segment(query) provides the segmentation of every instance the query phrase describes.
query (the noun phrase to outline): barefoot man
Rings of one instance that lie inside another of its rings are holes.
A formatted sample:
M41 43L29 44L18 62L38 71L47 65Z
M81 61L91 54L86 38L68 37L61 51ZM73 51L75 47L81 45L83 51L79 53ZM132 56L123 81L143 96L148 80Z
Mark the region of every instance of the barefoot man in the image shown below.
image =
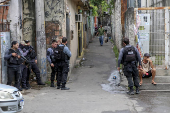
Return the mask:
M139 69L140 83L138 84L142 85L143 81L142 82L142 78L148 78L152 76L152 82L151 83L155 85L156 85L156 82L154 80L156 74L156 70L153 65L152 60L151 61L149 53L145 53L144 56L143 60L142 61L142 68Z

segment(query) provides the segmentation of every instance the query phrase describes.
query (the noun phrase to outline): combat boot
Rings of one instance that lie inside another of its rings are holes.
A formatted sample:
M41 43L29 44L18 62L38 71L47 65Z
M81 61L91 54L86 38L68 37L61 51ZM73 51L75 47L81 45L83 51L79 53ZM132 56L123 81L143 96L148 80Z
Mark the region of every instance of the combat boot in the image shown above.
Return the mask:
M31 87L30 83L29 82L28 80L26 83L26 88L27 86L29 90Z
M61 84L59 83L57 83L57 89L60 89L61 88Z
M49 87L54 87L54 81L51 81L51 86Z
M132 95L134 95L134 92L133 87L130 87L130 89L127 93L127 94Z
M22 89L28 90L29 88L25 85L27 84L23 85L22 83Z
M70 88L65 87L65 84L62 84L61 90L69 90Z
M41 80L39 83L38 81L38 85L45 85L44 82L43 84Z
M43 84L40 78L37 78L37 84L40 85L45 85L44 82Z
M16 82L14 86L20 91L22 91L22 88L20 86L20 82Z
M22 91L22 89L19 84L15 87L20 91Z
M136 94L140 94L139 89L139 87L136 87Z

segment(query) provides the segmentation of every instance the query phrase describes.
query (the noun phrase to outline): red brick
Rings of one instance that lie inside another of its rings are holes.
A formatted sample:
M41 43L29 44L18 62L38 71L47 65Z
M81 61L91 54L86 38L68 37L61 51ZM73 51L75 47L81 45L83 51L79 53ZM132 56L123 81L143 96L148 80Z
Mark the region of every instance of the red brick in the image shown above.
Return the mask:
M7 15L4 15L3 18L4 19L6 20L7 19Z

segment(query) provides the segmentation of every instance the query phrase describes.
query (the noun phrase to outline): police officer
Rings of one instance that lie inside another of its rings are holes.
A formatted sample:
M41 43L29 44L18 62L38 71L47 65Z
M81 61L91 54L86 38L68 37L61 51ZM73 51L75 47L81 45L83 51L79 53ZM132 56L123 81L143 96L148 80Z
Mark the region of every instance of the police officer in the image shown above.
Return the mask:
M54 50L57 46L57 42L58 41L54 40L53 39L52 44L51 46L53 47L48 48L47 51L47 59L51 67L52 72L51 73L51 86L49 87L54 87L54 79L55 79L57 64L56 66L54 61L53 63L53 59L50 57L54 54ZM57 77L56 75L56 79L57 81Z
M134 94L133 86L135 85L136 89L136 94L139 94L139 82L138 77L139 75L137 67L138 61L139 63L139 68L141 68L141 58L139 53L137 49L138 48L136 48L133 46L129 45L129 40L128 38L124 38L123 40L123 44L125 47L121 49L120 54L119 52L118 67L119 72L120 70L120 64L122 63L124 65L124 69L123 70L124 74L126 77L128 81L128 85L130 89L129 93L128 91L127 93L131 95L135 95ZM133 77L133 82L132 80Z
M22 63L21 66L21 80L22 88L28 90L29 89L26 84L27 74L27 68L25 64L26 64L26 61ZM24 50L25 42L23 41L21 41L20 45L19 43L19 48L18 48L24 57L28 54L29 50Z
M40 72L38 66L36 65L37 63L37 59L35 51L33 47L31 46L30 45L30 41L26 40L25 43L24 49L25 48L27 50L29 50L29 52L26 56L26 58L27 58L29 62L30 68L28 68L27 75L27 79L26 84L29 89L30 87L29 80L29 76L31 72L31 68L32 70L35 74L36 76L38 86L39 85L44 85L46 84L42 83L40 76Z
M65 37L63 37L62 40L62 44L59 45L60 48L63 48L63 53L64 53L63 57L65 57L62 59L66 59L58 62L57 61L58 69L57 67L58 78L57 85L57 89L60 89L61 87L61 90L67 90L71 89L66 87L67 78L69 70L69 60L71 56L71 52L67 46L66 47L67 42L67 38Z
M6 52L4 57L5 61L6 59L8 63L8 78L7 85L11 85L14 77L15 75L15 85L14 85L17 89L18 87L18 90L22 91L22 87L21 89L20 85L21 69L21 65L23 61L21 57L22 54L21 53L18 48L19 46L18 42L17 41L13 41L11 45L11 49L10 49L7 51Z

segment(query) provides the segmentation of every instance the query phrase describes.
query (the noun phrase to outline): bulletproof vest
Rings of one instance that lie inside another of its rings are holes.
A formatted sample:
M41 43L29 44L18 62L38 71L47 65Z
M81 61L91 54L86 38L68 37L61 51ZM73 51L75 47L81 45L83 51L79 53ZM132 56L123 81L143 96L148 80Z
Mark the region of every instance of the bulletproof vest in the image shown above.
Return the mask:
M35 59L36 55L36 53L33 47L31 46L27 46L23 49L29 50L28 54L26 56L27 59L30 60ZM30 50L31 50L31 51L30 52Z
M11 56L9 60L8 61L9 66L11 64L15 65L19 65L22 64L23 60L21 58L15 57L12 56L12 58ZM21 54L18 48L16 51L12 49L9 49L9 53L7 54L17 53L19 56Z
M67 58L67 55L63 52L64 48L64 46L58 46L54 49L53 50L53 54L50 56L53 63L58 62L69 60Z
M135 47L133 46L129 47L125 47L123 53L123 62L121 63L125 64L133 62L131 61L136 61L137 59L137 52L135 51Z

